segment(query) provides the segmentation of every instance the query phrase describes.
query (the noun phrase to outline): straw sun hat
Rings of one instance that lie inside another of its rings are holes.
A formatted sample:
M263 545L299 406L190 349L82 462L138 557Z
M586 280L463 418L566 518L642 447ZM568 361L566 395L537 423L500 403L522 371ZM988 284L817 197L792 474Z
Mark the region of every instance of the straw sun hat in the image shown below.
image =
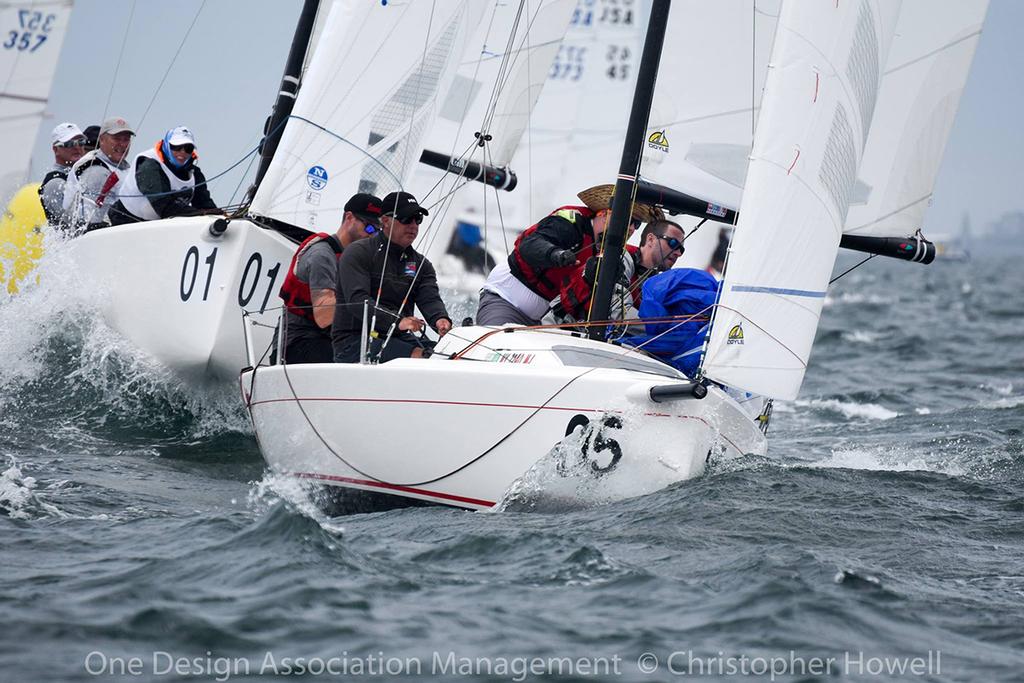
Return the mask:
M590 209L596 212L610 208L615 185L605 184L592 187L582 191L576 196ZM638 203L633 203L631 217L644 223L665 219L664 213L660 208Z

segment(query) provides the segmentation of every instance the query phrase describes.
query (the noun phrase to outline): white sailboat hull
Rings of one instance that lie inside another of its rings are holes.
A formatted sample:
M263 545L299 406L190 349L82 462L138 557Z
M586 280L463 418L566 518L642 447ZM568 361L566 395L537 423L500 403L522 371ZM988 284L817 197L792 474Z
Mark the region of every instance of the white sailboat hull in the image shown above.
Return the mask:
M273 470L328 485L471 509L489 509L499 502L511 485L561 442L567 465L606 483L612 498L642 495L702 474L710 452L723 452L730 456L766 452L766 441L750 416L727 394L713 386L703 400L690 398L656 404L649 396L651 386L685 385L683 378L625 369L561 365L544 347L583 350L612 346L562 334L520 330L513 334L498 333L463 359L395 360L381 365L323 364L262 367L242 372L242 391L265 459ZM447 353L491 331L486 328L461 328L450 333L463 338L441 346ZM484 360L493 353L510 360Z
M223 235L213 236L208 229L216 217L184 217L104 228L86 233L68 244L81 279L95 288L95 300L108 325L172 370L190 380L226 380L236 378L239 370L247 364L246 346L240 314L244 309L265 325L251 326L252 345L258 355L268 348L278 316L280 301L277 295L296 245L284 237L245 220L232 220Z

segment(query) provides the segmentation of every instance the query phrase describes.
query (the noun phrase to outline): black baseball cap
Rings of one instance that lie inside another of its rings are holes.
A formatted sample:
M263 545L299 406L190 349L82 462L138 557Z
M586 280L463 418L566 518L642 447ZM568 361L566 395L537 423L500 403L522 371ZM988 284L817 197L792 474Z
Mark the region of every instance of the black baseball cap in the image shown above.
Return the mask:
M84 129L83 133L87 139L90 147L94 148L97 146L100 129L100 125L90 125Z
M381 199L373 195L363 193L359 193L352 196L344 206L344 211L351 212L362 221L366 223L377 223L383 212Z
M400 220L408 219L416 215L430 215L427 210L419 205L417 200L412 194L405 192L392 192L385 196L383 203L385 215L393 215Z

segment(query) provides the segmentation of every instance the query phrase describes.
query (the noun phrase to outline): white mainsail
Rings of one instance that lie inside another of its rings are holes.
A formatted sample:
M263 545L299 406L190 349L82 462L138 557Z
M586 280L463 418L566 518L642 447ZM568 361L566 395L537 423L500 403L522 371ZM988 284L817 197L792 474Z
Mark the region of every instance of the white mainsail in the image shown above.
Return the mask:
M703 367L709 378L756 394L785 399L794 399L802 382L858 172L900 6L897 1L861 0L837 3L785 2L782 8L736 232Z
M908 237L921 227L986 14L988 0L958 0L954 2L936 3L929 0L904 0L882 81L873 121L844 232L848 234L896 237Z
M469 0L454 2L377 3L364 0L336 0L331 8L277 152L253 200L251 212L311 230L333 230L339 225L345 202L357 190L382 195L403 186L421 155L425 137L447 92L470 37L479 24L485 5Z
M0 198L5 202L15 190L27 180L32 152L40 124L46 115L46 108L60 51L66 32L73 4L72 0L25 0L20 2L0 1L0 126L0 137L4 142L4 152L0 161Z

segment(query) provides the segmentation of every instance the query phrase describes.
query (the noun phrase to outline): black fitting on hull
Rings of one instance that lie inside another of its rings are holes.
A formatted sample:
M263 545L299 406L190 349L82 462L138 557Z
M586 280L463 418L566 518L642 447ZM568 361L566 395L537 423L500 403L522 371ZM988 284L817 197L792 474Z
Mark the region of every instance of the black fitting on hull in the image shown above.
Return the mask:
M702 399L706 397L707 393L707 387L701 383L695 382L683 384L659 385L650 388L649 393L650 398L653 402L660 403L678 400L695 399Z

